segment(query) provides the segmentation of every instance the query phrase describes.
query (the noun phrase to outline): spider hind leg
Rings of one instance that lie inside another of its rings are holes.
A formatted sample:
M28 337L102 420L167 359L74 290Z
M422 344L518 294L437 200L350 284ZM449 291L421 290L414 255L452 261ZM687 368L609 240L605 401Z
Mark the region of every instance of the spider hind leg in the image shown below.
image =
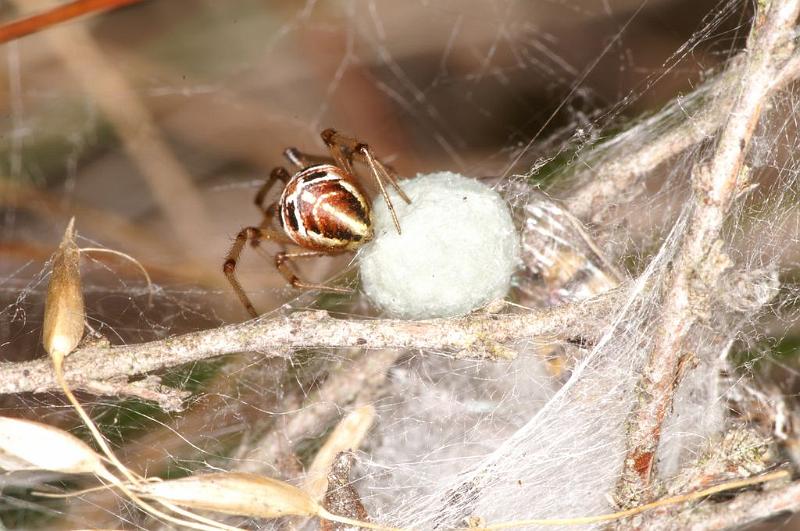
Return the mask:
M289 266L289 262L299 259L311 258L325 256L331 256L331 253L316 251L297 252L289 253L283 251L275 254L275 268L282 274L289 284L296 288L312 290L318 290L339 293L353 293L351 289L329 286L322 284L308 282L301 280Z

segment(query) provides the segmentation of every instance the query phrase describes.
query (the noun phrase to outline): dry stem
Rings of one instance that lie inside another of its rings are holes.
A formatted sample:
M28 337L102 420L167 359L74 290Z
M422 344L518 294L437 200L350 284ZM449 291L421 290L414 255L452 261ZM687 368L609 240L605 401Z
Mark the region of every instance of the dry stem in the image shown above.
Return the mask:
M246 352L258 352L270 357L289 357L292 350L306 348L421 349L446 352L453 356L489 359L509 359L514 353L505 344L523 341L549 341L579 337L590 342L600 335L606 317L625 294L625 290L616 290L590 300L545 310L535 310L522 314L501 315L478 313L455 319L437 319L422 321L384 320L343 320L331 318L325 311L298 312L288 316L263 318L146 343L123 346L87 346L76 350L68 359L64 369L66 378L72 387L80 387L85 380L105 381L125 376L132 376L227 354ZM47 359L0 364L0 394L50 391L58 388Z
M137 2L142 0L78 0L65 5L56 6L44 12L22 18L6 24L0 27L0 43L5 43L48 28L56 24L87 15L96 14L102 11L114 9Z
M763 107L770 95L791 51L790 42L791 31L800 10L800 0L776 0L760 6L748 44L746 61L730 115L722 131L711 162L697 165L692 172L696 195L695 205L674 264L666 293L662 317L654 348L643 371L639 387L639 400L629 418L627 444L628 448L618 493L619 500L626 504L637 501L649 488L663 420L670 409L679 378L685 350L684 340L700 317L709 297L709 293L731 261L721 252L720 232L743 182L740 177L747 148Z
M710 503L686 510L675 511L675 508L669 508L618 523L617 528L626 530L637 529L652 531L664 531L676 529L682 529L690 531L713 531L727 529L736 529L787 513L800 511L800 482L794 482L785 486L763 492L748 492L737 495L733 500L722 503Z

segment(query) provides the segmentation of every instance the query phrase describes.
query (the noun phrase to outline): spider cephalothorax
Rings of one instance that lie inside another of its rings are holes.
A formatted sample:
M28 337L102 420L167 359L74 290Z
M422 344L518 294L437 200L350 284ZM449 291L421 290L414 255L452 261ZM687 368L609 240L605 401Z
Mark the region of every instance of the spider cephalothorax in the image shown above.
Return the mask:
M292 176L282 167L275 168L256 196L255 202L265 217L259 226L245 227L238 233L224 264L223 271L250 315L257 316L255 309L235 276L236 265L246 241L256 246L264 239L281 243L298 245L307 251L290 253L282 251L275 255L275 266L294 287L335 291L349 291L344 289L301 281L287 264L290 260L354 251L373 237L373 231L370 204L365 193L358 183L352 162L358 161L366 165L376 182L391 213L396 229L400 233L400 226L384 185L384 180L388 181L405 201L411 202L398 185L393 171L373 156L368 145L327 128L321 135L330 152L330 157L306 155L293 148L285 149L284 156L300 170ZM284 187L279 200L264 208L265 197L275 181L283 181ZM276 216L281 230L274 226L273 220Z

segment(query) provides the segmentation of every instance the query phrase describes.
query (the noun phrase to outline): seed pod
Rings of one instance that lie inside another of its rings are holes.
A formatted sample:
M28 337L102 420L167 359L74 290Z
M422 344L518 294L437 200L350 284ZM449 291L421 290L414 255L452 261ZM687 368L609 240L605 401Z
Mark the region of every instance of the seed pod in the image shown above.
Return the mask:
M53 258L52 272L46 298L43 329L43 344L46 351L54 360L62 358L72 352L83 337L85 316L84 305L79 267L80 252L75 242L74 217L69 223L61 243Z
M143 496L189 508L214 511L222 513L264 518L275 518L285 516L317 516L322 508L305 493L292 485L274 479L246 473L223 472L198 475L179 479L140 485L137 489Z
M0 466L8 470L48 470L72 474L92 473L110 481L112 476L102 463L101 457L82 441L70 434L57 428L28 420L6 417L0 417Z

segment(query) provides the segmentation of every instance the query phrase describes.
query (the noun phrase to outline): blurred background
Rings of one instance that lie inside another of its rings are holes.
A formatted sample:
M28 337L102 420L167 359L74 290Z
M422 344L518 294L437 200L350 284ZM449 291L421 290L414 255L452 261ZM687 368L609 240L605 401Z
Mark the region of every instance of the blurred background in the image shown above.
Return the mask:
M247 316L222 275L223 259L239 228L262 221L252 196L273 167L286 164L280 153L288 146L324 154L319 132L329 126L357 136L405 176L442 169L502 179L525 172L568 141L598 142L636 117L653 112L675 96L688 92L744 44L751 12L749 4L696 0L557 0L279 1L149 0L69 23L0 46L0 360L22 360L41 356L42 299L47 280L45 264L74 214L81 245L110 247L133 255L148 269L157 287L151 305L145 283L135 268L117 259L86 257L83 269L90 325L115 343L138 342L242 320ZM142 465L159 471L157 462L180 459L180 443L167 444L173 428L194 442L193 434L211 430L210 411L219 416L216 436L248 424L248 413L230 406L220 395L191 403L186 413L172 416L137 406L93 402L94 414ZM238 272L260 312L272 311L287 301L336 308L337 301L297 296L273 268L269 244L261 254L246 249ZM0 410L72 427L77 423L58 395L0 396ZM19 0L0 2L0 21L11 21L54 4ZM320 281L343 269L348 257L303 264L304 277ZM194 368L170 376L191 390L192 381L214 389L217 368ZM246 363L225 373L224 383L247 374ZM259 389L259 408L282 397ZM237 403L256 403L237 385ZM261 387L276 384L268 374L254 378ZM345 311L363 314L370 310L349 303Z
M690 90L707 72L742 45L749 8L713 2L668 0L545 1L321 2L207 1L171 2L149 0L2 45L0 195L1 295L9 304L40 271L70 216L76 215L79 234L90 241L130 253L142 261L162 288L184 302L199 295L199 314L171 316L177 320L202 318L223 321L243 318L220 272L224 255L238 229L261 221L252 199L259 184L276 165L286 164L280 153L288 146L323 153L319 132L329 126L360 137L405 175L447 169L475 176L504 176L528 171L533 162L576 133L599 135ZM288 293L269 260L245 251L241 277L262 312L275 307ZM119 317L114 292L126 292L120 282L137 285L141 280L122 262L110 272L89 264L87 284L107 285L97 312ZM19 335L37 335L37 314L2 321L3 357L29 356L37 341L20 341ZM3 2L5 20L35 12L50 2ZM309 265L308 277L325 278L324 261ZM125 335L121 320L114 327L124 340L144 339ZM696 33L717 17L713 30ZM204 327L208 322L188 322L179 326Z

